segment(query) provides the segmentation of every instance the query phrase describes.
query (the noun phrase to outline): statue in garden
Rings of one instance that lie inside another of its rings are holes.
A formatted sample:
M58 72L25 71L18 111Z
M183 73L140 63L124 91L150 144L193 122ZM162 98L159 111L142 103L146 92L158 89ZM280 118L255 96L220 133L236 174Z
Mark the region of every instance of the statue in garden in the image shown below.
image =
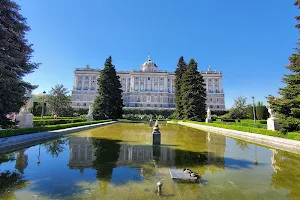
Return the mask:
M208 106L207 112L206 123L211 123L212 122L211 115L211 111L209 107Z
M93 109L92 108L93 104L90 104L89 107L88 116L87 117L87 121L93 121L93 115L92 112L93 114Z

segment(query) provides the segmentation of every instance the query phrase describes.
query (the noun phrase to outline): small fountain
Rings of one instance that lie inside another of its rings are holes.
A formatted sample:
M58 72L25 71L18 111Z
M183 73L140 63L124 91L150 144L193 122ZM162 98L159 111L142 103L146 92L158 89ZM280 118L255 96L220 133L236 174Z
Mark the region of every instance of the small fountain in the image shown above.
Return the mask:
M157 119L153 128L152 137L152 145L160 145L161 143L161 134L159 130L158 124L158 120Z

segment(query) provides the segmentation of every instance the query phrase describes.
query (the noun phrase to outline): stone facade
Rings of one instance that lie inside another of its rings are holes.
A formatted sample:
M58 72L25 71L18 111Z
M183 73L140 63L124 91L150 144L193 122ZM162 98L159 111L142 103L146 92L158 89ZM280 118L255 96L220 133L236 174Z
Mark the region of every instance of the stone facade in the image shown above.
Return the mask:
M149 56L147 61L140 66L140 70L122 71L118 71L117 74L120 78L123 92L123 101L126 108L131 108L170 109L175 109L175 99L174 95L175 89L174 85L175 73L161 70L159 70L156 64L151 60ZM87 108L94 100L97 94L97 80L99 76L99 69L93 69L88 65L84 68L76 68L74 72L75 77L74 80L74 86L72 92L72 107L77 108L82 107ZM222 86L222 72L213 71L209 66L208 70L202 71L201 72L205 80L207 93L207 105L213 110L224 110L225 108L224 94Z

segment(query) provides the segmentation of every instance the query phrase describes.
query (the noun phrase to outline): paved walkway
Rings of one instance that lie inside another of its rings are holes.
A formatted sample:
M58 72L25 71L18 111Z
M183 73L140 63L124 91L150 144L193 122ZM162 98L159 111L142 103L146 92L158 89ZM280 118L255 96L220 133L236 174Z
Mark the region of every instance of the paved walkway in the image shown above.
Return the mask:
M102 126L112 124L118 122L116 121L111 121L109 122L99 123L95 124L87 125L76 127L69 128L51 131L41 132L29 134L27 134L15 136L3 138L0 139L0 153L6 153L29 146L42 142L46 140L52 139L68 134L72 133L86 130L99 127Z
M208 126L198 124L194 124L186 122L178 122L178 124L184 125L190 127L216 133L224 135L230 137L236 138L255 143L273 148L279 149L290 152L300 154L300 141L293 140L282 138L253 133L239 131L227 129Z

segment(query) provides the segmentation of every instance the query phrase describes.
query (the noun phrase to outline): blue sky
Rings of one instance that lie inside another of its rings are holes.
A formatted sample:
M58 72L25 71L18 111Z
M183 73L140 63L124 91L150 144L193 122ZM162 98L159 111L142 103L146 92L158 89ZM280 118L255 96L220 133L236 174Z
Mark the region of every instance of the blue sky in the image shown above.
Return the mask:
M179 58L182 54L188 63L190 58L194 58L198 63L198 69L206 69L210 64L212 68L223 72L223 86L225 93L226 108L232 107L233 99L243 94L251 102L251 96L255 96L257 100L265 101L265 97L269 94L277 95L278 87L283 86L281 79L284 73L289 72L283 67L289 64L288 57L292 53L299 36L294 26L296 22L294 18L299 12L293 5L294 0L254 0L250 1L230 0L190 0L186 1L172 0L85 0L53 0L49 1L33 0L16 0L21 7L21 12L27 19L28 25L32 28L27 37L35 51L32 60L42 64L38 70L24 78L39 87L33 93L47 92L56 84L62 84L71 90L74 82L73 72L75 68L82 67L88 63L91 67L102 68L106 57L112 55L117 70L124 70L137 69L147 58L149 51L153 61L163 70L174 71Z

